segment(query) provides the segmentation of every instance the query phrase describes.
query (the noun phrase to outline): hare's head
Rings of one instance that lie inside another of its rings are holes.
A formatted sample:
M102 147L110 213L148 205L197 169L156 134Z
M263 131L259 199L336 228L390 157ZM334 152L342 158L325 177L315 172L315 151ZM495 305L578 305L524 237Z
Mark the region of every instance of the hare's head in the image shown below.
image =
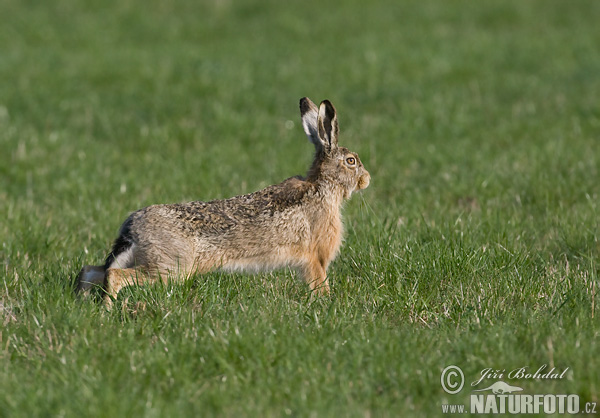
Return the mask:
M303 127L310 141L315 145L316 151L315 158L308 175L308 181L320 181L342 190L346 199L355 191L366 188L370 182L370 175L364 167L357 154L343 147L338 147L338 137L339 129L335 107L327 100L322 101L319 108L309 99L305 97L300 100L300 108Z

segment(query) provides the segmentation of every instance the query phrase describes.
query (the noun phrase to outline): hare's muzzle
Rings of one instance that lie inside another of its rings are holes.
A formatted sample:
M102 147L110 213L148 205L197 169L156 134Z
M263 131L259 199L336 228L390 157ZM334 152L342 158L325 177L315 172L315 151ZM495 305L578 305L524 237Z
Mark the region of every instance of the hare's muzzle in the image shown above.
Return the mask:
M364 172L359 178L357 186L357 190L361 190L366 188L369 186L370 182L370 174L365 170Z

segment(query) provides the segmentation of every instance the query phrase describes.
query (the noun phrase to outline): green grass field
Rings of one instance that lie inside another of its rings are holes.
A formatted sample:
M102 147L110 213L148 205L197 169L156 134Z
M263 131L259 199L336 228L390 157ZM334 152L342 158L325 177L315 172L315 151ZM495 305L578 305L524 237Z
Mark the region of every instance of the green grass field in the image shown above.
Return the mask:
M501 380L521 387L529 394L576 394L584 402L600 402L599 166L600 162L600 2L592 1L373 2L161 1L46 2L3 0L0 5L0 417L78 416L441 416L443 404L465 404L482 369L568 368L564 379ZM127 214L149 204L213 199L247 193L307 171L313 152L299 124L298 98L331 99L340 115L341 144L357 151L372 176L372 185L345 205L346 242L329 270L332 297L313 299L294 273L283 271L256 275L206 274L186 283L126 289L113 310L74 297L72 280L83 264L101 264ZM439 381L443 368L457 364L466 376L465 388L457 395L446 394Z

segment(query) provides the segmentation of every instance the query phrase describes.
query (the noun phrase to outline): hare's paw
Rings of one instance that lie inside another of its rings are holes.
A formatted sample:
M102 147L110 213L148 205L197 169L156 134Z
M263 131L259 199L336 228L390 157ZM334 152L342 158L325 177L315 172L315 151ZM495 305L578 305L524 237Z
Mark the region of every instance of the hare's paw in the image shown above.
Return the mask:
M313 295L320 296L328 296L331 294L330 287L328 281L329 280L326 280L312 288L312 291Z
M77 278L76 287L76 292L86 294L88 294L93 287L97 286L101 286L104 284L105 274L104 268L101 266L94 266L88 265L83 267L79 274Z

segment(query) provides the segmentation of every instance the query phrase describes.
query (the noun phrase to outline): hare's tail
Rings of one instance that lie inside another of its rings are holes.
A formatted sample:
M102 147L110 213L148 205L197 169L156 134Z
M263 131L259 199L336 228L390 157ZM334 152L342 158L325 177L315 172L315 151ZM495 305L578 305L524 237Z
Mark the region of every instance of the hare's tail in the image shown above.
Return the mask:
M104 271L108 270L110 268L129 268L133 258L132 255L132 250L134 245L134 241L131 232L131 218L128 218L121 227L118 238L114 242L112 250L106 259L103 267Z
M112 250L106 259L104 265L98 266L87 265L82 268L77 278L77 283L76 292L89 292L95 286L103 286L105 283L106 273L109 268L129 268L133 260L133 253L134 241L131 234L131 222L129 218L122 226L120 232L119 236L114 242Z

